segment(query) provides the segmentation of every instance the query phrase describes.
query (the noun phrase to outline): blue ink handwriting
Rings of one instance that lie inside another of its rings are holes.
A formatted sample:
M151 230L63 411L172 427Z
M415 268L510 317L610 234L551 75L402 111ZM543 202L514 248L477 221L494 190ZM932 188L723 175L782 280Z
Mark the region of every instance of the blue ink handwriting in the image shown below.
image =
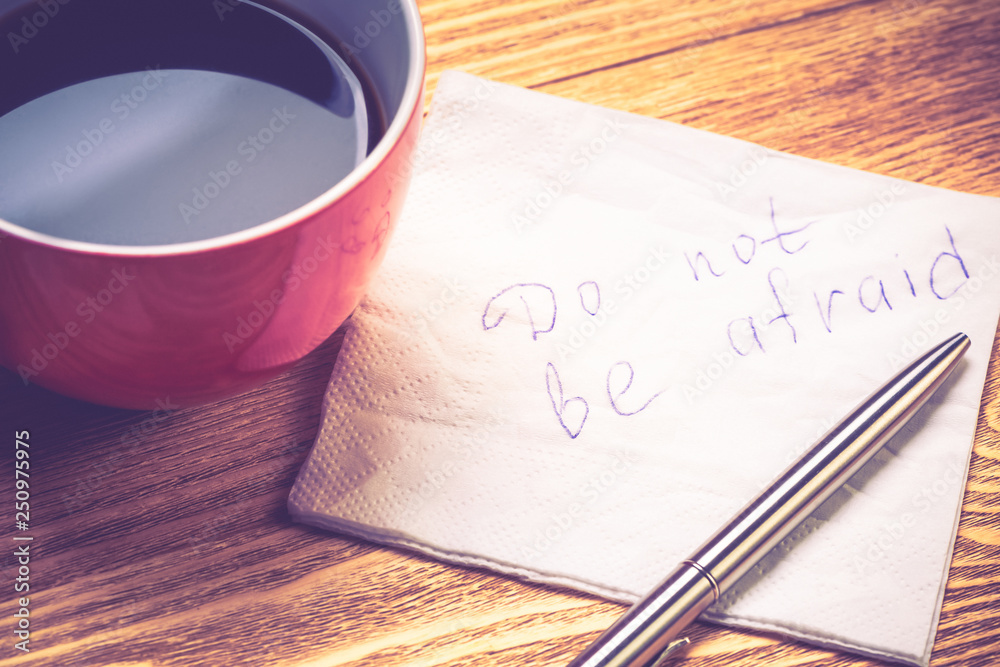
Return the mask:
M490 299L483 313L482 322L484 330L491 330L500 325L511 309L517 306L517 300L524 307L533 340L537 340L539 335L553 331L556 321L556 300L554 291L548 286L538 283L518 283L506 288ZM538 328L533 312L542 314L541 322L549 321L545 328Z
M638 408L634 410L630 411L623 410L618 403L630 389L634 378L634 370L631 364L626 361L618 361L608 371L606 386L609 402L616 413L622 416L632 416L646 409L654 399L658 397L662 392L657 392ZM617 390L612 390L613 376L618 368L624 369L627 373L624 386Z
M589 315L594 316L600 311L601 299L599 285L594 281L587 281L578 285L577 289L580 299L581 306Z
M584 398L577 396L565 399L561 380L555 367L550 361L546 368L546 388L554 411L560 425L572 440L578 437L584 425L589 414L589 405ZM574 406L582 406L582 415L579 408ZM569 418L570 425L566 424ZM567 416L567 412L573 413Z
M820 322L828 333L834 332L835 312L853 302L867 313L874 314L880 311L892 311L903 297L917 298L921 293L909 268L901 268L901 277L890 281L888 276L867 275L860 280L855 291L844 289L840 286L820 292L812 291ZM763 329L779 320L787 326L794 344L799 341L793 319L800 317L781 297L775 279L777 275L783 283L782 288L787 292L790 287L788 278L779 267L768 272L767 281L778 315L760 325L752 316L735 318L728 323L726 332L731 349L741 356L746 356L755 350L767 352L762 336ZM925 293L929 291L937 300L945 300L956 294L970 278L970 274L960 253L954 235L946 225L944 230L948 240L947 248L937 253L926 272ZM848 297L852 293L856 294L855 300Z
M810 239L798 239L797 235L801 234L818 221L811 221L800 227L788 230L782 230L779 226L775 213L773 198L770 198L770 221L774 235L763 239L759 241L754 237L745 233L738 235L731 244L731 248L735 257L739 263L745 266L750 265L757 254L758 247L770 243L776 243L781 252L787 255L794 255L805 249L810 244ZM706 252L700 250L694 252L693 258L688 252L683 252L695 281L699 281L706 275L698 270L703 265L711 277L721 277L727 271L714 267Z

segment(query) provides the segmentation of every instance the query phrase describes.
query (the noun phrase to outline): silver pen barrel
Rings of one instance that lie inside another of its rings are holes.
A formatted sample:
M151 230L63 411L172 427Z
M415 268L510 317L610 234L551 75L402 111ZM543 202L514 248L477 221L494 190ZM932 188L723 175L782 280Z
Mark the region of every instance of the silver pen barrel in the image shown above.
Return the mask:
M855 473L918 411L950 374L970 345L968 337L959 333L923 355L869 397L790 466L772 484L748 503L736 516L674 570L653 592L637 603L568 667L646 667L660 661L668 651L682 644L677 638L684 628L715 601Z

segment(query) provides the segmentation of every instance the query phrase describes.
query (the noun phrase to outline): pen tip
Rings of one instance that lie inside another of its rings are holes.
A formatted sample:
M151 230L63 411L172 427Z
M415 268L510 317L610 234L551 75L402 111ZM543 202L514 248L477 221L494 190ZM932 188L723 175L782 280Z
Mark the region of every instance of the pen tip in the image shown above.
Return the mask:
M947 358L951 358L954 364L964 355L971 345L971 339L964 333L960 332L943 341L926 353L928 357L932 357L939 361L942 361Z

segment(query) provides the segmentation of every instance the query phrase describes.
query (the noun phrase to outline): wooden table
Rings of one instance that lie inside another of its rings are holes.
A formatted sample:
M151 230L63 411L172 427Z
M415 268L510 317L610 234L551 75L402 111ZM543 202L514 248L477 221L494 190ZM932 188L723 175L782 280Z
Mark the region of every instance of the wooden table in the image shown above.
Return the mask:
M589 597L530 585L482 571L463 569L290 523L284 501L317 431L321 397L339 348L339 333L290 372L253 392L215 405L173 412L137 413L82 404L21 383L14 373L0 372L4 479L13 480L12 431L30 429L32 454L31 645L28 655L13 649L11 580L17 571L9 527L5 526L2 665L234 666L563 665L621 613L623 607ZM476 0L422 0L429 55L429 94L444 68L455 68L509 83L739 137L768 147L919 182L1000 196L1000 3L989 0ZM996 348L980 416L961 523L932 664L974 667L1000 663L1000 370ZM694 644L675 665L878 665L779 638L698 624L693 631Z

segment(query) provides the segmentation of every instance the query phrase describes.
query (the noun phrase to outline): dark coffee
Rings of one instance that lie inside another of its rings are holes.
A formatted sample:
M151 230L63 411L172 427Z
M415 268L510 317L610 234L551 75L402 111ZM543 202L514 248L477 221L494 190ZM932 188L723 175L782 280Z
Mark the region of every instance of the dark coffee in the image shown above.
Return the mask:
M21 226L66 239L123 245L153 245L205 239L252 227L295 210L334 186L363 159L382 134L378 109L362 74L351 70L329 45L301 24L257 5L229 0L63 0L51 0L51 8L35 2L1 17L0 94L0 217Z

